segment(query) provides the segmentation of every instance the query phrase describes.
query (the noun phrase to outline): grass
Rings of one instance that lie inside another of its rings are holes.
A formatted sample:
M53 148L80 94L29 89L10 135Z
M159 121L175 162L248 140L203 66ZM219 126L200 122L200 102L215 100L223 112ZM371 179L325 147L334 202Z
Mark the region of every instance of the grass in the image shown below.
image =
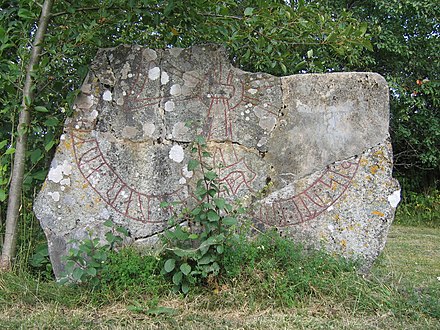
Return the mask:
M311 260L300 261L307 271L293 275L305 285L289 281L287 268L293 268L292 264L285 264L286 254L292 254L289 246L278 246L276 251L265 250L266 255L259 249L245 250L237 262L253 262L252 266L241 270L233 267L236 261L229 261L231 276L221 283L196 289L186 296L177 295L165 290L153 294L147 290L127 292L111 290L96 293L86 288L59 286L54 283L40 280L22 271L9 274L0 274L0 329L215 329L440 329L440 228L392 226L384 253L374 267L368 280L358 276L345 265L335 264L318 255ZM322 274L315 269L327 272Z

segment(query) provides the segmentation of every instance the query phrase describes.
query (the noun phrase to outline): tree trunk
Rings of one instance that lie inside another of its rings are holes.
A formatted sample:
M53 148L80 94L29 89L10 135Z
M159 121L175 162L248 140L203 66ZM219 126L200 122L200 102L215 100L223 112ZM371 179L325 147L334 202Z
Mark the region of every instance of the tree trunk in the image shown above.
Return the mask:
M50 18L51 8L53 4L53 0L45 0L42 9L28 66L26 72L26 77L23 90L22 107L19 118L18 128L17 130L18 134L9 193L8 204L5 222L5 232L4 241L0 263L0 270L6 271L11 269L12 264L12 260L15 256L17 233L17 226L20 206L25 164L25 156L28 130L30 123L30 111L29 107L33 100L34 96L32 90L33 81L32 74L36 65L38 64L42 48L44 38Z

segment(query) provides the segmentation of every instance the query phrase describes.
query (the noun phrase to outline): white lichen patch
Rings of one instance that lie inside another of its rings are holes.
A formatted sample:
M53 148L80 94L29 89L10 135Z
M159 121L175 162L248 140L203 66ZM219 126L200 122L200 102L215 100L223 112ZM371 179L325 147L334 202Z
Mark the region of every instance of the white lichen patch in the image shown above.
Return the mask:
M178 96L181 95L181 86L179 84L175 84L173 85L172 85L170 90L170 94L174 96Z
M58 192L48 192L48 195L56 202L58 202L60 199L60 193Z
M179 145L173 145L169 153L169 158L178 163L180 163L183 161L184 157L184 152L183 148Z
M400 189L395 191L390 195L388 197L388 201L393 208L396 208L399 203L401 199L401 194L400 196L401 191Z
M89 116L89 119L92 120L96 119L99 113L98 112L95 108L93 111L92 110Z
M125 98L121 97L119 98L118 98L116 102L117 104L117 105L121 106L124 105L124 99Z
M52 168L51 168L48 174L48 180L52 181L55 183L60 183L61 179L62 181L65 174L66 176L70 175L72 170L72 166L65 159L64 163Z
M181 185L186 184L186 179L183 177L182 176L179 180L179 184L183 184Z
M174 106L175 106L174 102L170 100L171 101L167 101L165 104L165 111L170 112L174 110Z
M160 69L159 67L155 67L151 69L150 69L148 73L148 78L151 80L155 80L159 78L160 76Z
M169 76L167 72L163 71L162 70L161 79L161 84L164 85L168 83L169 81Z
M104 101L112 101L112 95L111 91L107 90L103 93L102 99L103 98Z
M257 89L253 88L252 88L248 90L249 93L253 95L257 93Z
M144 137L152 137L154 132L156 128L154 124L149 122L143 124L143 133Z
M258 140L257 147L260 147L264 145L268 142L268 138L267 137L262 137L259 141Z
M61 185L66 186L70 186L71 181L69 177L68 178L62 179L60 182Z
M183 176L189 179L192 178L193 174L193 171L188 171L187 166L185 166L182 168L182 172Z

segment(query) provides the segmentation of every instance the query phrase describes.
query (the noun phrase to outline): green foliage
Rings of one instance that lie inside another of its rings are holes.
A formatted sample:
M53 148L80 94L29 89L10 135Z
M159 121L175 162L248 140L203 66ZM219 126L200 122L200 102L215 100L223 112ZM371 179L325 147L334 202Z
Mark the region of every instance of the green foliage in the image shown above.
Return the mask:
M258 288L258 292L253 292L259 296L269 296L276 301L276 305L291 307L295 305L305 297L331 294L334 287L334 282L337 278L341 278L347 274L355 274L355 264L341 258L332 257L322 251L307 251L302 246L280 236L276 231L258 235L254 240L248 240L241 236L236 236L225 249L224 262L225 271L224 282L248 282L249 287L254 285Z
M397 224L409 226L419 226L440 228L440 191L434 190L426 194L420 194L412 192L409 192L404 195L402 201L399 205L396 212L395 221Z
M185 208L180 214L176 214L170 221L173 228L165 231L161 238L164 243L164 252L163 257L165 261L162 273L168 275L177 290L187 294L191 284L199 283L203 279L209 278L213 282L223 269L223 255L224 249L230 238L232 229L237 223L237 216L242 210L235 210L221 195L222 185L218 180L217 175L205 161L210 155L206 150L207 148L205 138L198 136L190 150L197 157L188 162L188 171L195 171L199 168L202 178L197 181L194 194L198 202L191 209ZM169 207L168 203L162 203L162 207Z
M440 63L439 59L440 47L440 7L437 0L362 0L358 1L340 0L319 0L323 7L331 11L346 7L356 20L367 22L371 34L374 52L365 52L358 62L342 63L348 65L344 70L367 71L376 71L385 77L390 87L391 115L390 129L395 157L395 170L405 190L420 192L425 192L430 189L440 189L440 113L439 109L440 89Z
M100 273L99 282L100 280L100 292L110 296L110 298L120 295L130 295L134 296L147 294L151 296L155 296L166 291L169 287L160 274L160 270L163 264L160 258L151 254L141 254L139 250L129 247L125 247L117 251L111 251ZM148 304L149 308L156 307L156 304Z
M100 237L94 237L93 233L89 232L89 237L82 240L72 240L69 244L74 244L78 247L72 247L69 251L68 255L64 257L65 267L63 274L61 274L59 282L63 284L69 282L73 283L90 285L94 287L100 285L100 280L102 273L105 268L110 255L122 242L124 237L128 236L127 230L123 227L114 227L112 221L108 221L103 224L111 229L105 233L106 242L102 243Z
M35 249L35 251L30 260L30 266L40 274L44 279L48 279L52 280L53 273L52 265L49 258L49 254L47 242L45 242L38 245Z
M293 321L300 328L305 325L316 325L317 319L322 318L319 328L326 328L330 324L342 328L349 323L366 329L373 323L384 328L437 329L439 320L439 287L436 270L437 266L433 257L438 249L439 229L432 229L396 226L392 228L392 238L388 242L384 257L379 260L368 277L359 276L349 264L319 252L311 255L293 242L280 237L275 233L261 235L253 240L238 239L225 247L224 258L225 268L217 288L200 286L185 296L170 294L170 288L157 273L162 263L152 256L140 257L135 250L122 250L117 254L111 254L107 262L116 273L106 284L122 279L117 285L96 287L56 285L54 281L47 282L24 271L0 273L0 324L3 328L46 327L66 329L92 327L99 322L100 327L145 328L160 326L166 328L203 328L242 327L264 329L265 325L254 321L264 314L269 328L283 328L291 326ZM298 274L289 277L289 269ZM273 314L281 316L273 319L269 316ZM293 319L285 319L292 315L293 310L295 315ZM128 281L135 287L128 286L124 287ZM125 273L128 263L131 270ZM382 323L376 323L379 315ZM407 262L412 258L418 262ZM134 274L138 271L139 280Z

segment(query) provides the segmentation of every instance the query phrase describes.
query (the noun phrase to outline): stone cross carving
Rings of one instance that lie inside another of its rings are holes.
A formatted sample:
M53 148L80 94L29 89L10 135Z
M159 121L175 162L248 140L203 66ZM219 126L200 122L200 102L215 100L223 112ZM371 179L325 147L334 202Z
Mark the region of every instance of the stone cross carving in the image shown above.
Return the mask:
M160 208L161 201L177 202L175 208L194 203L192 192L196 175L186 169L190 158L189 145L198 134L207 138L212 163L217 169L220 180L227 189L223 193L227 198L247 201L250 219L261 229L276 228L284 234L318 248L322 247L350 258L360 259L367 270L382 249L399 199L399 186L391 175L392 159L388 133L388 88L382 77L369 73L353 73L298 75L281 78L262 73L245 72L232 66L223 50L216 46L201 46L185 49L150 50L135 45L99 50L75 104L75 115L68 120L45 184L35 203L35 211L48 238L51 257L56 275L62 268L61 256L67 252L69 239L85 237L88 230L98 236L103 234L102 223L109 219L129 228L133 240L140 244L147 243L167 226L167 221L173 210Z

